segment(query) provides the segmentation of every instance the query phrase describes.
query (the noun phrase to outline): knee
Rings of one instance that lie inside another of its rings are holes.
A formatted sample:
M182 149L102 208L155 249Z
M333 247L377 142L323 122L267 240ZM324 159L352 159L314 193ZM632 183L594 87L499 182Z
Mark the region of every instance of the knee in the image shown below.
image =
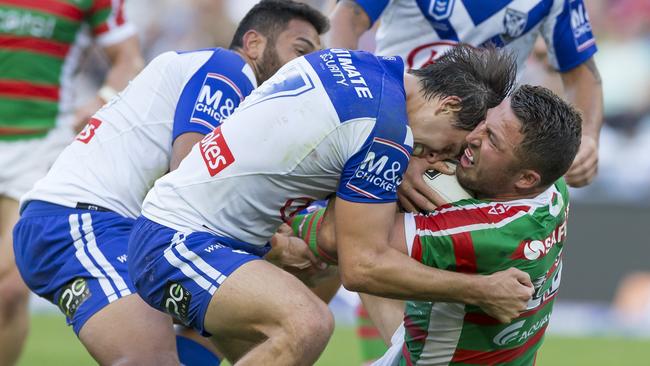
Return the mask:
M301 306L290 314L285 322L283 322L283 327L286 334L294 334L296 344L301 344L305 342L311 342L316 341L320 343L326 343L329 339L333 332L334 326L334 319L332 314L326 304L319 300L313 299L308 306Z
M4 318L16 316L20 312L25 310L27 306L29 297L29 290L18 275L10 275L1 277L0 278L0 316Z

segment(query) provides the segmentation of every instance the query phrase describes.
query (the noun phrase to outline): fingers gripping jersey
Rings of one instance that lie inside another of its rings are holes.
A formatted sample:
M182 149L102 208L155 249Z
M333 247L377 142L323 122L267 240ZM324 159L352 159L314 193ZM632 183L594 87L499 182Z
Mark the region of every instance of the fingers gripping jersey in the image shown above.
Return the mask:
M396 192L412 149L412 135L406 123L405 94L403 87L403 63L399 58L374 56L368 53L334 49L317 52L290 62L252 93L229 119L195 146L177 170L156 182L143 204L143 216L178 231L204 231L262 246L282 222L317 199L322 199L334 192L343 199L355 202L391 202L396 200Z
M543 36L549 51L549 59L552 65L560 71L567 71L579 65L591 57L596 51L595 41L583 0L513 0L491 1L449 0L356 0L374 22L381 16L381 23L377 33L377 54L386 55L398 55L404 58L408 68L419 68L431 62L459 42L467 43L476 46L482 46L490 43L514 51L520 68L530 53L539 34Z
M533 365L551 314L553 304L560 282L563 246L566 238L566 227L569 204L568 190L563 180L559 181L536 198L505 202L494 202L471 199L440 207L430 215L407 215L405 219L406 241L411 257L429 266L462 272L488 274L515 267L529 274L535 288L535 292L526 312L509 324L502 324L482 312L476 306L437 302L407 302L404 321L405 331L402 365L436 365L481 364Z
M107 208L124 216L134 218L139 215L143 199L155 180L168 172L173 140L185 132L209 133L227 117L255 87L255 79L252 70L239 55L231 51L217 48L184 53L169 52L157 57L138 75L120 95L98 111L74 142L63 151L47 175L22 199L23 203L30 200L41 200L69 207L75 207L78 202L89 203Z

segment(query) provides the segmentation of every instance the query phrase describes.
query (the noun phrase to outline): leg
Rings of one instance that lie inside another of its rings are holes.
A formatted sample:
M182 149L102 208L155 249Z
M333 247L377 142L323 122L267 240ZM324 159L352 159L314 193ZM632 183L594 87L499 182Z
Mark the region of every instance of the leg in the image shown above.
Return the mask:
M136 293L121 298L108 305L91 317L82 327L78 337L96 361L102 365L179 365L175 344L175 336L171 317L150 307Z
M197 364L205 365L210 364L214 364L218 365L223 357L209 338L203 336L193 329L185 326L176 326L176 334L178 354L180 361L183 365L190 366L194 365L195 360L200 360ZM207 363L205 359L210 359L210 362L215 361L212 363ZM197 347L203 347L202 349L196 350Z
M253 261L245 264L232 273L213 296L206 314L204 324L206 330L212 333L216 345L232 361L239 365L312 365L322 352L333 331L333 317L326 305L315 296L293 276L264 261Z
M15 364L21 352L28 330L28 307L29 291L23 281L16 267L14 258L12 230L18 218L18 202L5 196L0 196L0 366L11 365Z

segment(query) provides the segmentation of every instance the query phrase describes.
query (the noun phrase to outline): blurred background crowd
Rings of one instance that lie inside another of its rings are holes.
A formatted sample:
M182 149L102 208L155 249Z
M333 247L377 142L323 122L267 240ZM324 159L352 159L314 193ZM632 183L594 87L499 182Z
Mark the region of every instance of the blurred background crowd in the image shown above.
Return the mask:
M585 0L599 50L595 57L603 82L605 106L605 122L601 133L599 175L591 185L573 191L571 232L561 293L550 331L570 333L610 332L650 336L650 246L650 240L645 230L650 221L650 0ZM142 49L146 61L167 50L187 50L215 46L228 47L238 21L257 1L251 0L127 0L127 14L138 29ZM545 85L562 94L562 84L557 73L548 66L543 42L539 40L538 45L529 60L521 82ZM84 103L84 96L93 96L108 65L99 52L90 50L78 78L78 104ZM355 296L347 296L343 291L333 305L340 319L350 320ZM328 14L335 4L333 0L306 1ZM373 35L362 37L361 49L374 50Z

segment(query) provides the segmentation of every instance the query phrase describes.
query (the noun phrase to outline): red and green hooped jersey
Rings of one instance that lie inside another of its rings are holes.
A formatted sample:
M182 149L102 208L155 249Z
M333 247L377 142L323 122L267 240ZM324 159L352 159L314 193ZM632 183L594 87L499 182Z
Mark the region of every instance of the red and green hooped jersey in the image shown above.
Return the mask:
M504 202L494 202L472 199L463 200L439 208L429 215L407 215L405 219L406 237L410 255L428 266L468 273L490 274L513 266L529 273L536 290L526 312L509 324L502 324L488 316L475 306L454 303L407 301L404 321L405 341L399 365L532 365L548 324L554 300L560 282L562 250L565 239L569 200L566 184L562 179L536 198Z
M88 44L88 35L96 37L97 43L102 46L108 46L119 42L136 33L135 29L125 22L122 0L0 0L0 140L12 140L40 136L56 125L58 117L72 111L72 76L76 68L84 46Z

